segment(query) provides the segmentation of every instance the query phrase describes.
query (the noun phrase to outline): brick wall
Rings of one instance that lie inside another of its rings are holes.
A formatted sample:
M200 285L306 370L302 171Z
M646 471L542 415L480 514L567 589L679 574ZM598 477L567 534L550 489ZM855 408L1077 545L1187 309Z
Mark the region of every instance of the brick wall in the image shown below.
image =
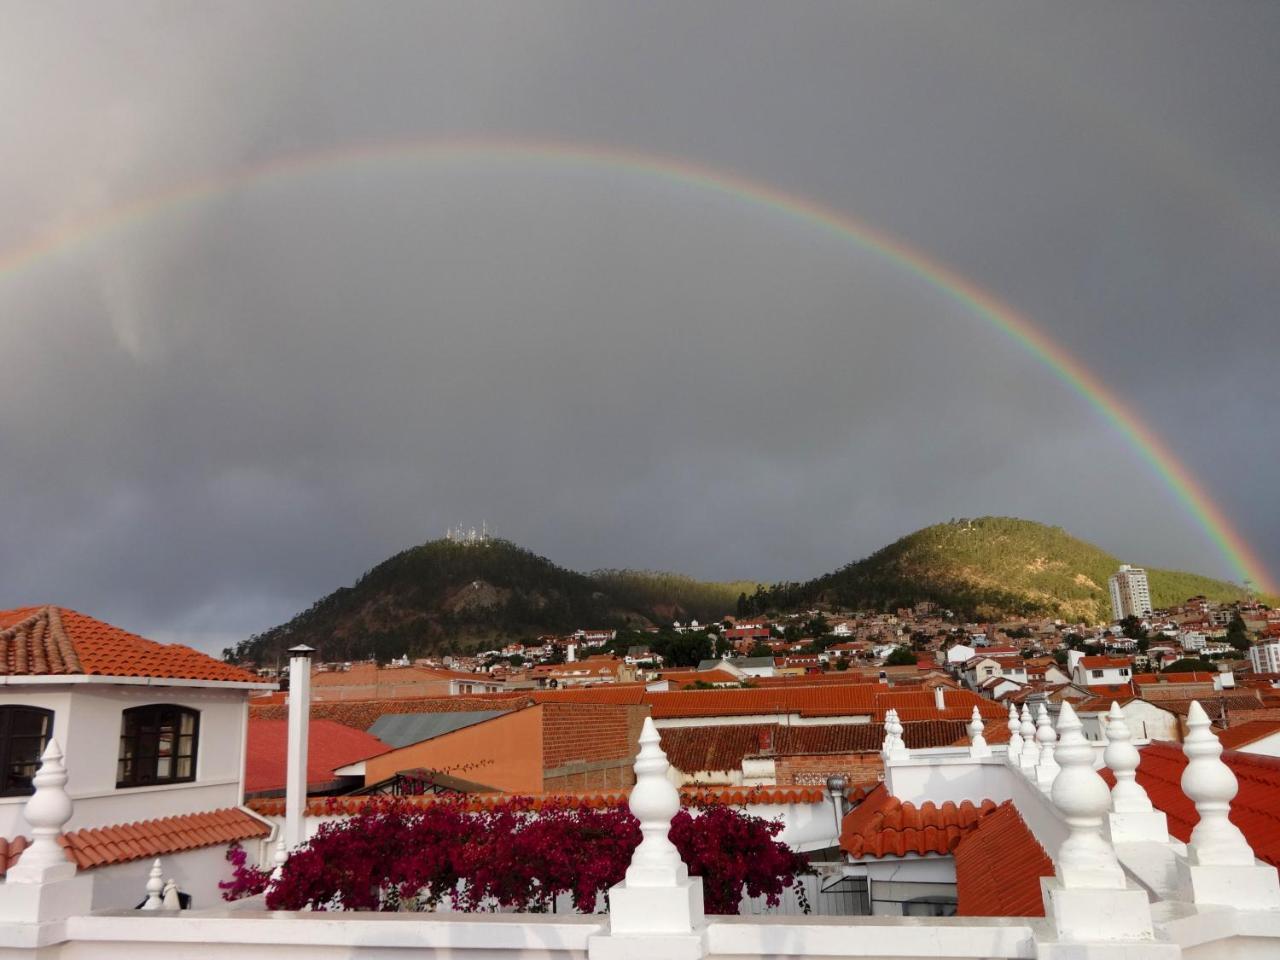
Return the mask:
M846 777L850 784L875 782L883 777L883 765L879 752L859 752L840 754L784 755L775 757L776 781L779 786L824 786L827 777L838 774Z

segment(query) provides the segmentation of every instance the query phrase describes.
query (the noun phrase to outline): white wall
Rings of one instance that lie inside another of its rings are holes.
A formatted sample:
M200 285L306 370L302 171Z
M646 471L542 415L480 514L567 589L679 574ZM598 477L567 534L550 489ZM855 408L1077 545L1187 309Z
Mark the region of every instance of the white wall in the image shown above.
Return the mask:
M174 879L179 889L193 897L193 909L207 909L225 905L217 883L231 878L231 868L226 859L227 844L161 856L164 879ZM115 909L133 909L146 898L145 887L152 864L152 858L144 858L126 863L96 868L86 873L94 882L92 906L94 910Z
M63 685L0 686L0 703L39 707L54 710L53 734L64 750L68 776L67 791L75 802L73 817L65 829L104 826L234 806L240 803L247 692L242 690L82 683ZM118 790L115 785L123 710L133 707L161 703L177 704L200 712L195 782ZM30 836L30 829L21 813L27 797L0 798L0 837Z

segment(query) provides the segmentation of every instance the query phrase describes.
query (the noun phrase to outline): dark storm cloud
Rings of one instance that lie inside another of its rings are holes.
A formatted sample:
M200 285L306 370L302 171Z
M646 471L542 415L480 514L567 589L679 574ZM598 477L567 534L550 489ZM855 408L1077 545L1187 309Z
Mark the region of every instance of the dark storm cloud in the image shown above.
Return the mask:
M1 605L55 600L135 628L213 646L279 621L395 550L483 518L501 533L568 565L673 567L706 577L804 578L863 555L911 528L955 516L1008 513L1061 524L1132 560L1233 575L1202 532L1114 428L1007 337L888 261L819 229L728 197L618 170L480 157L424 166L404 159L326 167L253 183L101 233L0 281ZM176 182L336 145L468 134L574 140L663 153L737 171L864 218L962 271L1038 321L1159 430L1279 570L1276 354L1280 203L1273 174L1280 152L1271 110L1280 9L1248 4L1044 7L897 3L850 5L219 5L42 5L13 18L0 40L0 110L11 119L0 198L2 248Z

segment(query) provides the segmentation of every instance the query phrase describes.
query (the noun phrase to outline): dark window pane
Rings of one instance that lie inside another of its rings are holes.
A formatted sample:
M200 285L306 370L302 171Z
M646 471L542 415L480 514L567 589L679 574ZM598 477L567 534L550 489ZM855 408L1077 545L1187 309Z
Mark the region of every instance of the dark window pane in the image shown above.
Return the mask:
M126 787L194 780L198 712L170 705L153 705L126 710L123 717L117 787Z

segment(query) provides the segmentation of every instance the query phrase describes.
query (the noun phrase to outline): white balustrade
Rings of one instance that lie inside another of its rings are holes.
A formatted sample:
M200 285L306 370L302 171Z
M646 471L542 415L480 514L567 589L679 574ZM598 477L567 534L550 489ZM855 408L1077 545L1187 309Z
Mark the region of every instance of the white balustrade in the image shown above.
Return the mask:
M1183 749L1188 761L1181 778L1182 791L1195 805L1200 818L1190 836L1185 863L1180 865L1180 883L1184 897L1197 903L1267 910L1280 909L1280 883L1275 868L1257 861L1243 833L1229 820L1230 806L1239 788L1235 773L1221 760L1222 746L1211 729L1210 721L1199 702L1193 701L1189 710Z
M1104 727L1107 743L1103 756L1106 766L1112 771L1116 782L1111 792L1111 809L1107 817L1108 833L1113 843L1130 842L1152 842L1165 843L1169 840L1167 818L1163 812L1155 810L1145 790L1135 779L1140 762L1139 750L1132 744L1132 736L1123 711L1118 702L1113 702Z
M983 721L979 707L975 704L972 710L971 719L967 728L970 741L970 756L976 758L987 757L991 756L991 751L984 737L985 725Z
M1036 726L1028 705L1024 704L1022 708L1020 720L1020 737L1022 741L1022 748L1019 764L1023 772L1034 779L1035 770L1038 759L1038 748L1036 742Z
M1188 731L1182 747L1188 761L1181 778L1182 791L1194 802L1199 818L1188 843L1188 860L1194 863L1228 866L1252 866L1255 861L1253 852L1241 831L1229 819L1230 804L1239 789L1235 774L1221 759L1222 747L1211 728L1210 720L1198 702L1192 701L1187 721Z
M1016 706L1010 703L1009 712L1009 717L1007 725L1010 735L1007 756L1010 764L1016 766L1020 765L1022 752L1024 744L1020 732L1021 726Z
M1060 769L1051 789L1051 799L1063 814L1070 832L1057 854L1057 874L1065 887L1100 888L1123 888L1124 875L1113 849L1102 834L1103 819L1110 805L1110 792L1106 783L1093 767L1094 749L1083 735L1081 723L1069 702L1063 700L1060 710L1057 742L1054 757Z
M63 761L63 753L56 739L51 738L42 753L40 766L33 779L34 792L25 805L23 816L32 829L33 842L23 853L17 865L7 872L6 883L43 883L54 880L73 877L76 872L75 864L70 862L58 841L73 812L72 801L65 789L68 777Z
M156 858L153 862L145 887L146 897L142 909L148 911L161 909L164 886L162 866L160 858Z
M1045 792L1049 792L1059 772L1059 768L1054 756L1058 737L1053 725L1046 705L1041 704L1036 722L1036 740L1038 748L1037 761L1035 772L1037 785Z
M668 776L670 765L660 745L660 736L650 716L646 717L639 740L640 749L635 762L636 783L629 797L629 808L639 822L642 839L634 852L623 882L609 889L610 933L590 939L589 955L592 960L619 960L640 956L646 950L656 959L699 956L705 953L703 890L701 877L689 878L687 868L669 837L671 821L680 808L679 792ZM658 945L650 940L653 933L665 934Z
M1059 937L1068 940L1149 941L1153 935L1153 919L1145 890L1128 881L1112 846L1103 833L1104 818L1110 805L1110 789L1094 767L1094 749L1082 733L1082 725L1068 701L1061 702L1054 759L1060 768L1050 790L1051 799L1063 816L1070 831L1055 855L1055 877L1043 881L1046 911Z

